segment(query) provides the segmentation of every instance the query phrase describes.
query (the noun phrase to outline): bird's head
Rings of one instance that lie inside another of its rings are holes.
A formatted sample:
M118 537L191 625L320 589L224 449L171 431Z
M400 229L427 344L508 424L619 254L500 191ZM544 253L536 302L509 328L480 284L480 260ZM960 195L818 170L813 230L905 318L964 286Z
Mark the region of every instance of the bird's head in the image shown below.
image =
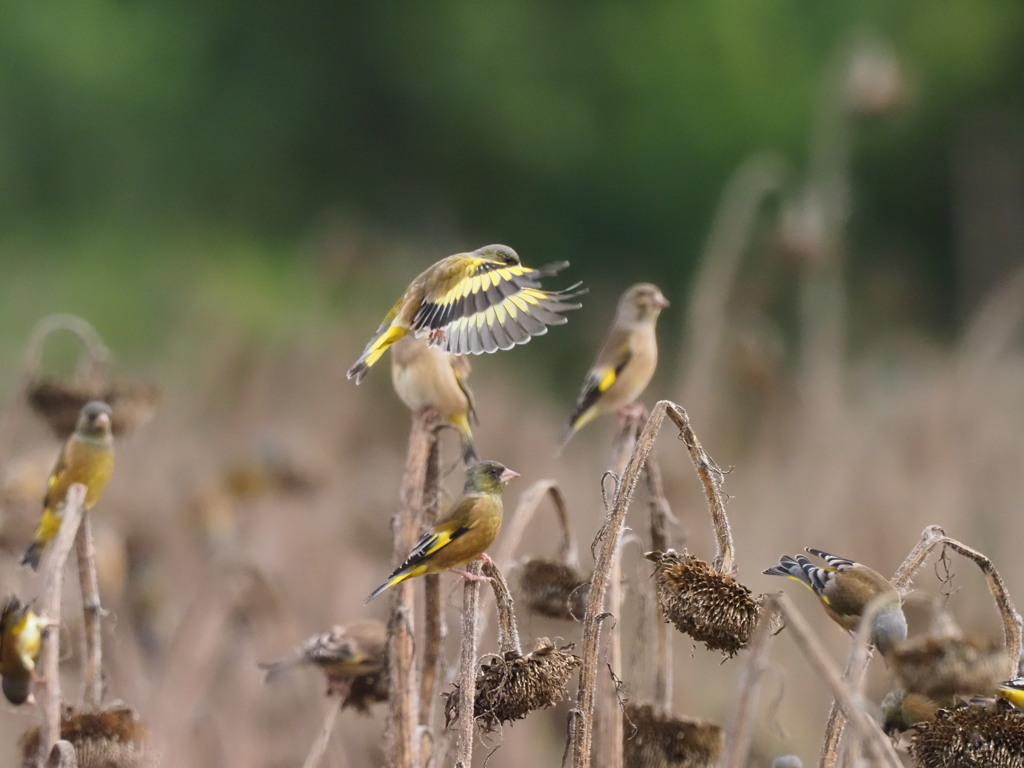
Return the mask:
M669 303L658 287L650 283L641 283L633 286L626 291L619 300L618 311L620 319L627 322L656 319L662 310L668 307Z
M466 492L487 493L498 493L503 492L509 481L521 475L496 461L483 461L474 465L467 471Z
M106 437L111 434L112 420L112 412L110 407L107 403L100 401L90 401L81 410L76 430L79 435L87 437Z
M907 622L901 604L897 603L883 607L875 618L870 639L882 654L886 655L907 639Z
M507 266L517 266L521 264L520 259L516 252L508 246L500 244L491 244L478 249L472 254L478 257L501 263Z

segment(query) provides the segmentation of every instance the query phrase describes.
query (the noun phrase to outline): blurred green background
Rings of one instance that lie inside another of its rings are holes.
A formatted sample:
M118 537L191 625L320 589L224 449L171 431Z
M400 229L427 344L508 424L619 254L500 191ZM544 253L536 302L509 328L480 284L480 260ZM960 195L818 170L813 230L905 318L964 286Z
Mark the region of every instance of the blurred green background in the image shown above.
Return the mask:
M811 171L825 104L844 89L850 52L866 39L897 59L899 80L891 102L849 119L850 269L856 288L880 274L906 286L915 324L945 334L1001 269L981 262L1020 254L964 254L957 171L971 152L1004 169L1019 204L1024 100L1024 9L1019 2L913 1L809 4L774 0L710 3L524 2L252 3L58 0L47 3L8 3L0 13L0 313L6 353L38 315L56 309L80 311L92 320L123 355L160 355L168 319L185 310L196 280L214 280L230 301L264 305L275 313L303 297L302 270L340 234L404 245L409 266L384 275L396 286L437 257L493 241L510 243L531 265L568 257L578 278L616 294L622 281L650 277L678 296L693 273L724 183L745 158L760 150L778 151L786 166L786 187L797 190ZM352 273L335 266L329 299L344 301ZM325 264L315 259L306 278L321 285ZM354 252L392 258L391 247Z

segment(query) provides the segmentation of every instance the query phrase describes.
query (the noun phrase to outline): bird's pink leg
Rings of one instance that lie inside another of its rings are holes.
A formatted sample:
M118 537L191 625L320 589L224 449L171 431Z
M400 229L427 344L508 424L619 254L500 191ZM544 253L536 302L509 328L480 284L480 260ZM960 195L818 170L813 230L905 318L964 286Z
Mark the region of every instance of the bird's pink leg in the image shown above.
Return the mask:
M441 346L446 342L447 338L444 328L439 328L431 331L428 337L428 344L431 346Z
M494 561L484 552L477 556L479 560L480 558L486 563L490 563L488 564L494 565Z
M490 582L490 577L474 574L463 569L455 568L449 569L454 573L458 574L461 580L476 582Z
M643 415L645 408L642 402L634 401L623 405L616 410L623 423L630 420L639 420Z

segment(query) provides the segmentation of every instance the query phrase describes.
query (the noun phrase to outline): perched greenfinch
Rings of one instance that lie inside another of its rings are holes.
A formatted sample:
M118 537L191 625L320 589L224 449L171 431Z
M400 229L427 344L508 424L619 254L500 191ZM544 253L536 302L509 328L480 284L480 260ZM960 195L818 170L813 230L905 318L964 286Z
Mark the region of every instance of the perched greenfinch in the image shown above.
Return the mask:
M32 542L20 562L37 570L43 552L59 530L63 514L63 502L69 488L73 483L81 483L87 488L84 509L89 510L95 505L107 484L112 472L114 462L111 409L105 402L91 401L82 408L76 428L63 447L56 464L48 479L41 519Z
M344 626L335 626L325 632L312 636L296 647L290 656L271 662L260 662L258 666L265 671L268 682L280 672L297 666L312 665L322 670L328 680L328 693L346 693L353 680L360 677L378 674L384 669L387 628L381 621L367 620Z
M508 483L520 475L495 461L484 461L469 467L463 493L430 531L423 536L403 563L389 576L387 580L366 598L367 603L389 588L409 578L451 569L468 578L468 572L458 570L482 555L495 539L501 527L503 512L501 495Z
M452 355L428 344L425 340L406 335L393 345L391 354L393 386L400 399L414 413L429 407L435 408L441 419L456 430L459 435L466 465L476 463L479 459L474 443L470 422L477 422L474 399L467 381L471 366L467 357Z
M656 285L641 282L629 288L620 298L613 324L594 364L587 375L559 447L559 452L564 449L576 431L601 415L630 405L640 396L652 379L657 363L656 322L662 310L670 305Z
M579 283L557 292L541 290L539 278L555 274L569 264L563 261L537 269L523 266L517 254L509 246L495 244L447 257L435 263L416 278L388 313L359 358L346 373L359 384L371 367L394 342L409 334L426 338L430 344L457 355L490 353L528 342L532 337L546 333L548 326L567 322L559 313L580 308L580 304L570 302L584 292Z
M883 729L886 734L891 736L898 732L902 732L919 723L935 720L937 713L941 706L938 702L924 694L909 692L903 689L895 689L885 696L880 706L880 711Z
M0 612L0 673L4 695L12 704L19 705L31 700L31 688L35 675L35 662L39 655L42 630L50 626L51 622L36 615L29 605L22 605L18 598L12 595L6 599Z
M998 685L996 689L998 696L1005 700L1018 709L1024 710L1024 677L1019 677L1014 679L1003 682Z
M862 614L874 600L880 599L880 607L875 616L870 639L884 656L907 638L907 625L900 594L883 575L866 566L816 549L806 548L807 552L824 560L827 567L819 567L802 555L781 557L779 565L765 570L764 574L785 576L795 579L809 588L819 597L826 612L835 622L851 632L856 631Z

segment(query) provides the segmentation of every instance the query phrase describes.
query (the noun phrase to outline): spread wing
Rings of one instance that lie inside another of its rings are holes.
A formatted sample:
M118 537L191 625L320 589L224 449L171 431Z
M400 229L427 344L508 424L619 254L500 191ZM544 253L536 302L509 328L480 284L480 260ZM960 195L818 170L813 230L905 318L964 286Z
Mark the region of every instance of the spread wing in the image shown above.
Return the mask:
M420 336L429 336L432 343L456 355L490 353L528 342L532 337L546 333L548 326L567 322L560 313L579 308L572 300L583 293L578 283L560 291L546 291L540 287L540 276L554 274L568 262L537 269L476 257L462 258L458 266L432 285L412 319L411 328Z

